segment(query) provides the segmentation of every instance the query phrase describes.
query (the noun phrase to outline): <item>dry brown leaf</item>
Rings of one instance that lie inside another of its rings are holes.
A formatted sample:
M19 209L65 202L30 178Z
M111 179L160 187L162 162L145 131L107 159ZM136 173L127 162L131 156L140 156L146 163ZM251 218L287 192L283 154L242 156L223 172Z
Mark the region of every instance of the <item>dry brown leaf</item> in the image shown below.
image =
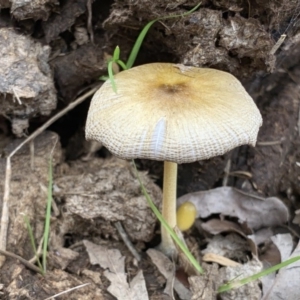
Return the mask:
M188 201L192 202L197 207L197 217L206 218L213 214L222 214L224 215L238 218L240 223L246 222L251 229L258 229L264 227L277 226L287 222L289 216L287 208L284 203L275 197L266 198L266 199L251 195L231 187L221 187L215 189L186 194L178 199L178 205Z
M95 265L96 264L100 265L102 268L107 269L103 274L110 280L111 284L107 289L109 293L110 293L119 300L133 300L148 299L148 295L146 286L143 274L141 269L129 284L127 281L127 276L125 272L125 256L123 256L118 249L109 249L103 246L95 244L86 240L83 241L90 259L91 264Z

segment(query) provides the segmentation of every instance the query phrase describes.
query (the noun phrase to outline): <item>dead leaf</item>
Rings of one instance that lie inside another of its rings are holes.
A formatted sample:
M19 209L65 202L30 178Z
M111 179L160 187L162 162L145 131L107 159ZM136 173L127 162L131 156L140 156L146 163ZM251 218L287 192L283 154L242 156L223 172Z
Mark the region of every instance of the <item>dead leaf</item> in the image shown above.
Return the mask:
M213 253L218 255L223 256L238 262L244 261L248 260L246 254L249 250L249 245L247 241L239 235L231 233L226 236L217 235L211 238L205 249L201 251L202 254Z
M107 290L115 297L119 300L132 300L149 299L143 273L141 269L128 285L127 276L125 272L125 256L122 256L118 249L109 249L103 246L95 244L86 240L83 241L89 256L91 264L95 265L96 264L100 265L102 268L107 269L103 274L110 280L111 284Z
M295 214L295 216L292 222L294 224L300 225L298 224L300 224L300 209L299 209L294 212Z
M219 276L227 281L231 281L235 279L239 280L247 277L256 274L262 270L262 264L258 259L254 257L251 261L249 261L243 265L241 265L234 267L224 267L219 270ZM261 299L261 293L260 282L257 280L249 283L238 288L230 290L226 292L219 294L220 300L245 300L243 299L252 300L256 300Z
M192 294L175 276L175 267L173 263L169 260L169 258L162 253L154 249L148 249L147 254L151 259L153 263L158 269L162 275L166 278L167 281L164 293L168 294L171 298L172 299L174 299L173 292L173 287L179 296L181 300L190 300L192 296Z
M300 291L299 279L300 277L300 261L298 261L284 268L280 269L271 287L266 291L264 291L264 295L262 300L271 300L294 299L299 299ZM292 254L289 258L295 257L300 255L300 241Z
M222 214L224 215L238 218L240 223L246 222L251 229L258 229L263 227L276 226L280 225L288 221L289 216L287 207L285 205L282 201L275 197L266 198L266 199L251 195L231 187L221 187L215 189L186 194L178 199L178 205L188 201L192 202L197 207L197 217L206 218L213 214Z
M192 276L188 279L190 284L192 293L192 297L191 300L215 300L217 292L216 291L216 282L221 282L223 278L220 278L219 269L217 264L209 264L203 263L202 266L204 270L204 274L200 276Z
M258 246L266 241L271 238L274 234L272 229L268 228L264 228L257 231L253 234L252 235L248 235L249 240L250 239Z
M293 247L293 243L292 236L289 234L278 234L272 237L271 237L273 248L277 249L277 255L279 255L279 260L278 262L278 257L276 263L279 263L286 260L290 257ZM263 290L263 294L265 295L269 293L273 288L273 286L275 283L277 279L277 275L275 273L271 273L261 279ZM269 261L268 256L265 260ZM274 262L271 266L276 264ZM274 255L272 256L276 255L276 251ZM280 272L280 270L278 274L279 276ZM267 255L269 255L269 256L273 253Z
M231 221L225 220L216 219L212 219L210 220L201 224L201 225L203 229L210 233L214 235L219 234L225 232L235 232L245 237L247 233L243 231L246 231L241 225Z
M280 252L281 256L281 261L284 261L288 259L289 258L293 248L293 239L291 235L292 234L286 233L288 234L278 234L270 238L277 247Z
M119 300L136 300L145 299L145 300L149 299L142 270L140 270L137 274L132 280L130 284L127 283L126 277L127 277L125 273L117 273L111 272L107 270L103 274L111 281L111 285L106 289L114 296Z

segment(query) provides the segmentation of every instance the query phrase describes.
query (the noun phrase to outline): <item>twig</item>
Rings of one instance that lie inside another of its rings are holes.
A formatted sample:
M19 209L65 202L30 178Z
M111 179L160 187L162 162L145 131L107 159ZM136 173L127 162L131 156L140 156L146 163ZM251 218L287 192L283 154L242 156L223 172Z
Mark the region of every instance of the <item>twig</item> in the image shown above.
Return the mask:
M0 254L13 258L17 259L18 260L28 268L34 271L43 275L43 274L42 270L31 263L20 256L8 251L0 250Z
M14 88L12 88L13 93L15 98L16 98L18 103L20 104L18 105L22 105L22 103L19 97Z
M282 144L282 140L277 140L279 141L269 141L257 142L257 146L269 146L278 145Z
M30 151L30 166L32 171L34 171L34 161L35 163L34 154L35 147L34 149L34 144L33 140L29 143Z
M226 165L224 169L224 176L222 182L222 186L227 186L229 177L230 170L231 168L231 159L228 159Z
M94 0L88 0L86 5L87 5L88 14L87 27L88 32L90 36L91 41L94 45L94 36L92 24L92 1Z
M276 43L272 48L270 52L271 55L274 55L276 51L277 51L284 41L287 35L286 34L282 34L278 41Z
M70 292L77 289L84 287L88 285L90 285L90 283L84 283L86 284L79 285L75 287L69 289L57 294L52 296L45 299L43 300L50 300L55 298L59 296Z
M10 190L11 170L11 162L10 157L7 158L6 167L5 181L4 188L4 193L2 205L1 227L0 232L0 249L2 250L6 250L7 240L7 236L9 217L9 196ZM2 266L4 262L4 257L0 257L0 266Z
M40 257L42 253L42 248L44 239L44 235L41 239L41 240L37 249L36 253L33 258L32 257L29 261L29 263L34 264L36 261L37 263L38 257Z
M125 244L129 250L139 263L140 260L141 262L141 257L140 255L135 248L129 239L127 234L124 229L121 223L119 221L115 223L114 224L120 235Z
M5 180L4 189L4 193L2 205L1 227L0 234L0 249L4 251L6 250L7 241L7 237L9 217L9 198L10 192L11 170L11 157L17 153L24 145L31 141L39 135L52 124L61 117L69 111L81 103L87 98L92 95L96 92L100 85L98 85L83 95L78 98L73 102L71 103L64 109L55 115L44 124L35 131L15 148L8 156L6 160ZM0 260L0 268L4 261Z

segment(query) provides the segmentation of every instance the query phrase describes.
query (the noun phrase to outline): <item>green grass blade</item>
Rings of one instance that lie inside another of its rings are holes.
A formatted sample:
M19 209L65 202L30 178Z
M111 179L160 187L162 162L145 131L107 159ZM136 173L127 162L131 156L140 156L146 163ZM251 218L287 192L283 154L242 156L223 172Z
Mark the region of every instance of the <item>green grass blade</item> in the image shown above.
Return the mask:
M179 247L187 257L196 270L201 274L204 274L203 270L197 261L193 256L188 249L182 242L178 237L174 231L164 219L160 212L159 211L156 207L148 193L145 188L140 178L134 161L133 162L135 169L137 178L141 186L143 192L150 207L156 216L157 218L163 225Z
M106 75L104 75L98 78L100 79L98 80L105 81L109 79L109 76Z
M127 68L126 64L122 61L120 60L118 60L115 62L121 66L123 70L126 70Z
M133 66L140 49L141 46L145 37L147 34L151 26L159 19L155 19L155 20L150 21L142 30L137 39L133 47L129 57L126 64L127 69L129 69Z
M44 276L44 271L42 265L40 261L39 255L38 255L33 233L32 228L29 221L27 216L24 216L24 220L29 234L31 245L36 257L38 266L41 271L41 272Z
M241 286L256 280L269 274L289 265L299 260L300 260L300 256L296 256L296 257L291 258L281 263L274 266L263 271L243 279L239 280L230 281L230 282L223 285L218 288L218 292L221 293Z
M52 161L50 158L49 165L49 180L47 196L46 216L45 219L44 233L43 252L42 254L43 270L45 274L46 272L47 257L48 243L50 232L50 222L51 214L52 194L53 178L52 165Z
M151 21L143 28L136 41L133 47L127 62L126 65L127 69L129 69L133 66L142 44L144 39L152 25L156 22L160 20L163 20L172 18L183 17L192 13L196 10L198 9L201 4L201 2L189 11L185 13L177 15L172 15L161 17Z
M120 54L120 50L119 46L116 46L116 47L113 54L113 61L115 61L119 60Z

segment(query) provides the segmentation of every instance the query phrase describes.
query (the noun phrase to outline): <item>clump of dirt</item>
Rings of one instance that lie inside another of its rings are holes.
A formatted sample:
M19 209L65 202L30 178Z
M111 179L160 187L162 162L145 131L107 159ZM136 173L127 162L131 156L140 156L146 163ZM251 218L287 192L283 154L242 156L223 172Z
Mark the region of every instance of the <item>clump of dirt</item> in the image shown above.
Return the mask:
M0 55L2 58L0 61L0 88L0 107L2 114L10 116L12 124L12 132L19 137L23 135L23 133L29 126L29 120L37 115L49 115L56 107L57 100L52 73L48 64L49 55L51 50L49 46L43 46L29 37L18 34L11 28L2 28L0 31Z
M153 238L154 230L156 223L156 219L149 206L142 192L138 181L135 175L134 167L126 161L115 158L104 160L95 158L88 161L78 161L72 162L71 166L65 171L67 174L59 178L55 178L55 196L61 201L65 202L66 218L68 214L72 215L75 219L74 223L77 223L76 218L83 220L93 220L96 226L93 231L108 238L120 239L113 224L118 221L122 221L124 228L133 242L141 241L148 242ZM141 178L156 206L160 206L162 195L160 190L145 174L141 174ZM72 226L68 231L78 235L82 228L76 228Z

